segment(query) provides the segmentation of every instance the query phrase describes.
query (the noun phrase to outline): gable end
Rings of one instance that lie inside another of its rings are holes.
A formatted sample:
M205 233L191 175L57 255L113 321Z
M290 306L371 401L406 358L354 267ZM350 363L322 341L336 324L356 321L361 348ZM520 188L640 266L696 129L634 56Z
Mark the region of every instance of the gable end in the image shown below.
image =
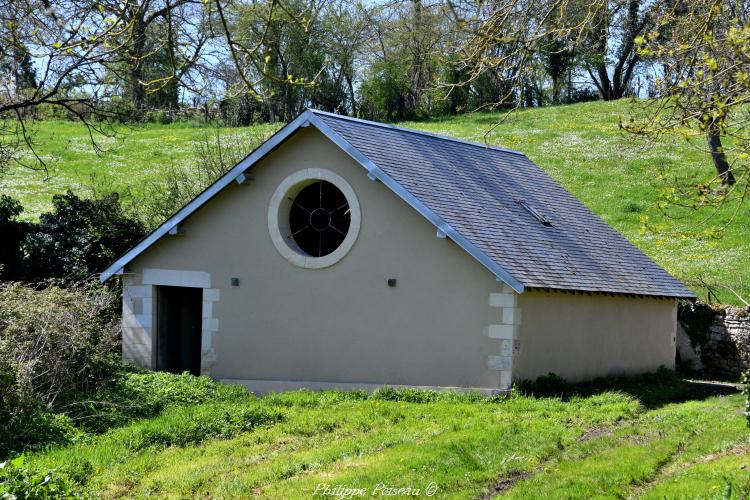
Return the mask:
M522 283L478 248L470 241L386 173L338 133L332 129L311 110L306 110L274 135L177 212L140 242L120 257L100 274L100 281L105 282L116 274L122 274L125 266L164 236L168 234L233 181L243 182L248 170L278 147L299 129L312 125L351 157L366 170L369 178L381 182L418 212L437 228L437 236L442 238L447 236L494 274L498 280L506 284L519 294L525 289Z

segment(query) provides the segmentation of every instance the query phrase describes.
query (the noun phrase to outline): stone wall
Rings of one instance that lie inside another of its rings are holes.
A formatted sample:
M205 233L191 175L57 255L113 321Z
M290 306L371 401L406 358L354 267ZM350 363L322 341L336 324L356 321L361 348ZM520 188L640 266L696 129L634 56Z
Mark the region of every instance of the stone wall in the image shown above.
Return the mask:
M750 369L750 308L722 307L712 308L703 304L691 304L680 307L677 344L678 367L707 378L734 381L738 380L742 371Z

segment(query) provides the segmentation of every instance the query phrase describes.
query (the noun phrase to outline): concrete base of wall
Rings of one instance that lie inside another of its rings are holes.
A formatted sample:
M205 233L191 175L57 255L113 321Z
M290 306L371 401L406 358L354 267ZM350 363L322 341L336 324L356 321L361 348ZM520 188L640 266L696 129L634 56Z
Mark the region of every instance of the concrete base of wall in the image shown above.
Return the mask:
M259 394L265 394L275 392L282 392L303 389L307 389L315 391L319 391L331 389L348 390L359 390L374 391L383 387L400 388L406 388L424 390L432 390L462 392L478 392L485 395L494 395L509 392L505 390L486 388L475 388L428 386L399 385L364 383L323 382L315 381L258 380L221 379L219 380L224 383L235 384L244 386L248 391Z

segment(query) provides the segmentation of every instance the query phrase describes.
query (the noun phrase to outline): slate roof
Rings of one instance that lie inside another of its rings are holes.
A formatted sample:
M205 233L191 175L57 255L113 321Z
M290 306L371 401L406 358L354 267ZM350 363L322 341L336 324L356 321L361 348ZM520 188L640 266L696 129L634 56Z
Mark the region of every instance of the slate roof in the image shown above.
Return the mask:
M695 298L694 294L625 239L520 152L308 109L283 128L101 273L101 282L122 271L127 264L183 221L233 181L243 182L245 172L302 127L312 125L344 150L366 169L371 178L380 180L437 227L439 235L449 237L503 281L519 292L529 288L553 289L684 298Z
M409 192L421 201L526 287L691 298L695 295L612 228L520 152L473 143L402 128L320 112L313 113ZM545 225L520 203L525 203L550 220L551 226Z

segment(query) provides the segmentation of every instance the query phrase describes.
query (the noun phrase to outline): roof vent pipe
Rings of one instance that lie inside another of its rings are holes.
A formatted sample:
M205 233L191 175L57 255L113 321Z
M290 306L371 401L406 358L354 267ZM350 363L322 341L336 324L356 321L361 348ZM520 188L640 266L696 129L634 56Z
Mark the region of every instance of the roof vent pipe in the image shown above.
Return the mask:
M521 206L531 214L541 223L546 226L552 227L552 222L544 215L535 208L530 205L524 201L517 201Z

